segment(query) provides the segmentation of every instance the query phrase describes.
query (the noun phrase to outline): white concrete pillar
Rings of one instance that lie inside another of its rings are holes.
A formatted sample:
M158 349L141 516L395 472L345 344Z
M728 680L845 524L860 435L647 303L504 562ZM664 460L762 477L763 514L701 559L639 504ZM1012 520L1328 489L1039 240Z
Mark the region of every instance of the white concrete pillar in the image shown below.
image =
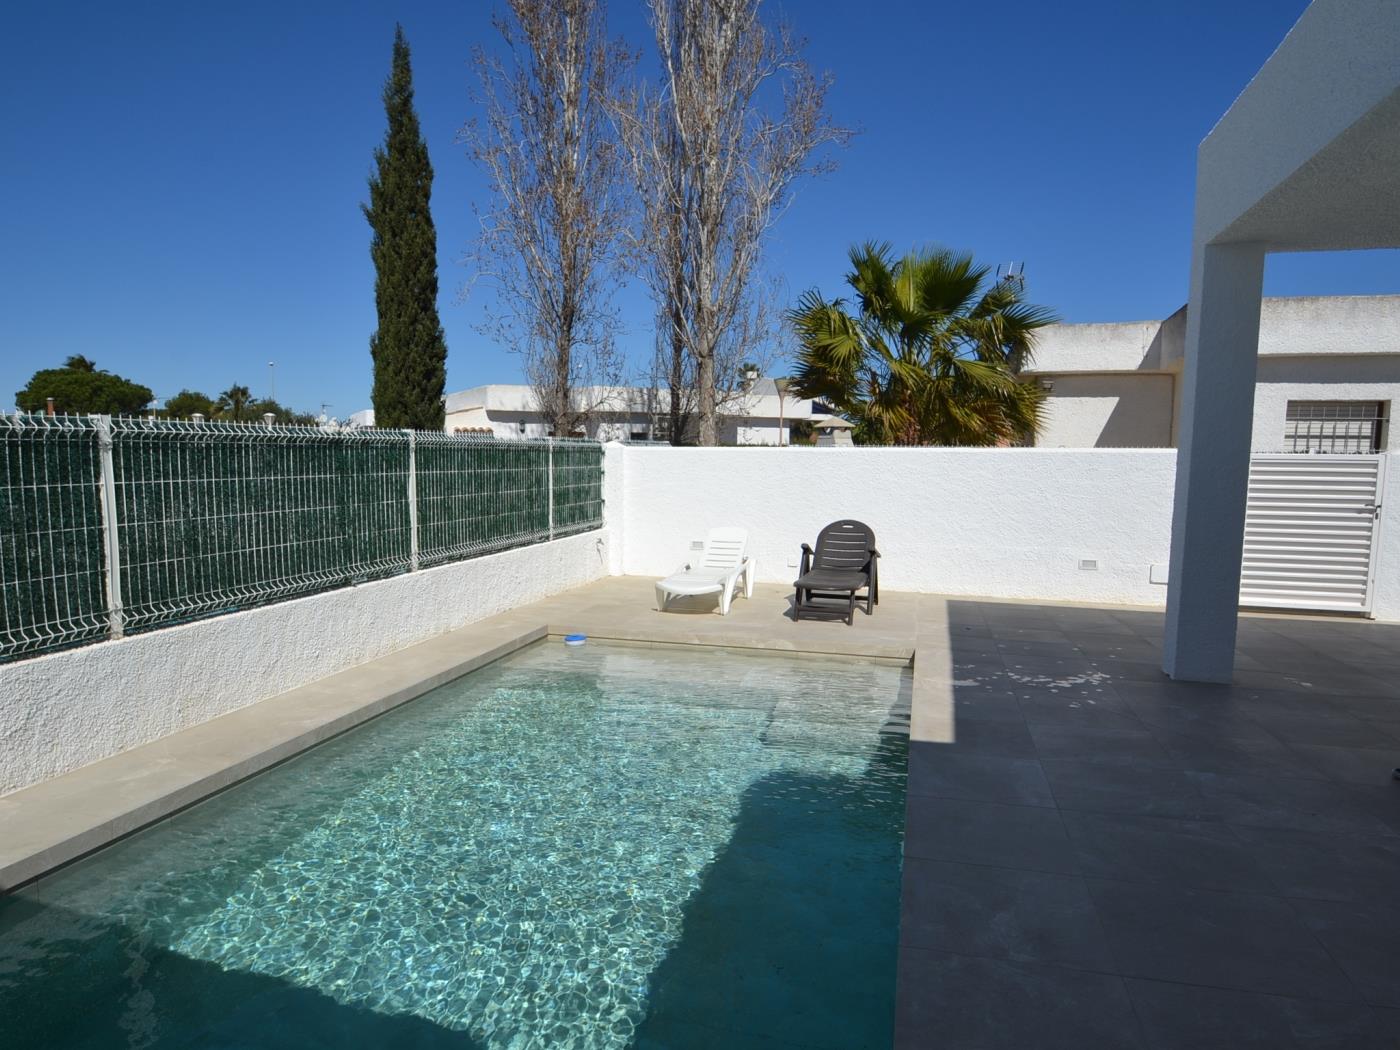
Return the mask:
M1164 642L1164 669L1173 679L1228 683L1232 678L1250 451L1264 260L1264 247L1255 244L1199 245L1193 261L1185 352L1185 384L1175 487L1169 587Z

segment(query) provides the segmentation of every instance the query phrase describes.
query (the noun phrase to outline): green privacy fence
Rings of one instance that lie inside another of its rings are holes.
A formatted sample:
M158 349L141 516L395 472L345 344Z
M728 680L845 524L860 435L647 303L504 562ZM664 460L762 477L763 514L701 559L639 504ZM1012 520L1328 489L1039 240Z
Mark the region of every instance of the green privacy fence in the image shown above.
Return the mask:
M91 418L0 416L0 661L357 583L602 527L602 447L594 442L517 440L398 431Z

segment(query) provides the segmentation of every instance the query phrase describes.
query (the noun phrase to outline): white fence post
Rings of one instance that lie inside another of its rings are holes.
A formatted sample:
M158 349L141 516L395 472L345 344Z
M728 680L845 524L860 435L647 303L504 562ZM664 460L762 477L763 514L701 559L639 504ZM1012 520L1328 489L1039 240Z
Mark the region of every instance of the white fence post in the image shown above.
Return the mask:
M110 415L94 416L96 426L100 457L100 503L104 544L106 593L110 638L114 640L122 638L124 634L121 583L121 561L119 544L113 456L113 442Z
M554 472L553 468L554 456L554 438L548 438L547 479L549 540L554 540L555 523L554 502Z
M419 571L419 542L418 515L416 495L416 436L414 430L405 430L408 436L408 461L407 492L410 527L410 571Z

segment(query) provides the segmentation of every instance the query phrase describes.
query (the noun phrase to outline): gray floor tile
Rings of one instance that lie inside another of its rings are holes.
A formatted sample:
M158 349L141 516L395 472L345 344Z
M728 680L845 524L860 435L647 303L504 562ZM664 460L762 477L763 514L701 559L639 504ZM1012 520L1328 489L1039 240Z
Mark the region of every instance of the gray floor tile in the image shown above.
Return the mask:
M1052 806L1054 801L1039 762L1033 759L1008 758L992 755L962 753L955 745L916 743L909 748L907 793L944 798L1041 806Z
M1336 698L1337 704L1347 712L1368 721L1379 720L1400 721L1400 698L1389 696L1344 696ZM1400 671L1396 671L1396 677L1400 679Z
M1234 826L1232 832L1257 860L1280 893L1289 897L1358 902L1388 900L1400 885L1400 837L1341 835L1285 829L1253 828Z
M1370 1003L1391 1008L1400 1008L1400 905L1391 893L1386 898L1355 902L1294 901L1293 905L1306 927L1323 945Z
M1240 775L1278 776L1305 779L1328 779L1325 774L1302 760L1288 745L1271 738L1249 739L1243 740L1220 736L1208 730L1153 727L1149 730L1171 755L1177 767L1190 771Z
M1237 671L1234 680L1237 685L1254 688L1311 691L1325 697L1340 695L1365 695L1376 696L1395 695L1396 688L1394 684L1361 671L1346 668L1335 671L1320 670L1316 661L1305 660L1298 671L1278 670L1278 662L1260 657L1261 661L1272 669L1265 671Z
M910 796L907 812L905 853L908 857L1076 874L1079 866L1057 810L1045 807L1021 806Z
M990 629L1000 648L1004 650L1008 645L1017 647L1027 645L1042 647L1042 651L1057 653L1063 649L1069 640L1062 630L1056 628L1034 627L1024 627L1011 625L993 624Z
M1051 966L1024 964L910 948L901 951L895 1047L899 1050L1065 1050L1128 1050L1142 1047L1138 1026L1120 977Z
M1209 733L1223 739L1277 740L1268 730L1228 697L1183 693L1173 695L1159 694L1140 694L1137 686L1121 683L1114 688L1129 711L1148 727L1199 733Z
M1127 764L1148 768L1169 768L1176 764L1166 749L1145 729L1106 728L1090 725L1037 723L1029 727L1029 734L1033 739L1036 753L1040 758Z
M1024 725L1024 718L1015 694L982 688L959 681L954 688L955 727L960 729L963 721L1013 721Z
M1355 987L1282 898L1090 879L1088 885L1120 973L1124 975L1274 994L1347 1001L1360 998Z
M1346 714L1321 714L1312 716L1252 709L1264 705L1251 705L1249 712L1251 718L1280 740L1292 744L1346 747L1376 747L1392 744L1400 751L1400 743L1391 740L1373 725Z
M949 635L949 650L956 660L960 655L969 655L977 653L988 653L998 655L998 638L989 632L976 634L965 631L954 632Z
M1096 685L1106 678L1092 661L1085 658L1056 658L1005 653L1003 657L1008 677L1015 681L1041 685L1053 688L1067 688L1083 684Z
M1224 824L1160 818L1062 811L1062 818L1084 875L1134 882L1161 883L1189 888L1268 893L1277 892L1267 864L1256 857L1256 852Z
M1094 656L1095 667L1109 676L1111 684L1133 685L1158 683L1167 680L1158 655L1150 658L1136 659L1122 658L1118 659Z
M1035 744L1013 701L1014 718L962 717L962 709L958 708L958 719L954 725L954 741L948 746L958 754L982 754L1013 758L1033 759L1037 757Z
M1205 799L1195 775L1177 770L1140 769L1128 766L1045 759L1041 763L1057 804L1065 810L1164 817L1191 820L1220 820L1220 806Z
M1143 724L1110 690L1103 688L1050 689L1042 687L1028 686L1017 695L1023 716L1028 723L1095 726L1100 728L1143 729Z
M904 866L901 944L1023 962L1042 962L1110 972L1113 964L1086 887L1078 876L927 861L910 857Z
M1351 834L1395 834L1385 819L1390 792L1383 787L1372 794L1366 788L1314 780L1225 775L1206 773L1187 773L1196 783L1210 810L1229 823L1255 827L1276 827ZM1394 816L1400 820L1399 803L1394 810Z
M1383 1039L1390 1040L1382 1044L1390 1050L1397 1050L1400 1046L1400 1009L1374 1008L1373 1013L1377 1020L1378 1027Z
M950 655L953 670L971 675L988 675L1005 673L1005 664L1002 656L999 652L975 650L971 651L955 651Z
M1393 781L1392 771L1400 762L1400 746L1392 747L1367 746L1363 748L1357 747L1315 746L1295 744L1292 749L1306 766L1339 783L1365 784L1383 788Z
M1384 1020L1376 1011L1364 1005L1268 995L1129 978L1125 983L1150 1050L1281 1050L1288 1047L1303 1050L1380 1050L1394 1045L1384 1031Z
M1160 675L1161 651L1159 647L1128 634L1120 636L1094 636L1074 635L1068 636L1076 648L1097 663L1116 663L1121 662L1147 664L1156 664Z

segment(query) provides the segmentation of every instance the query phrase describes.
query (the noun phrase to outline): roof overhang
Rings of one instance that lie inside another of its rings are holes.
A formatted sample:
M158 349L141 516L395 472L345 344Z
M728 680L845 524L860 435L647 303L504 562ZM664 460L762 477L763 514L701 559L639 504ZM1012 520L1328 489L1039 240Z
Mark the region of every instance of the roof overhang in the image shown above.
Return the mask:
M1400 25L1395 0L1314 0L1276 51L1204 141L1198 155L1196 243L1255 243L1272 252L1400 247L1400 47Z

